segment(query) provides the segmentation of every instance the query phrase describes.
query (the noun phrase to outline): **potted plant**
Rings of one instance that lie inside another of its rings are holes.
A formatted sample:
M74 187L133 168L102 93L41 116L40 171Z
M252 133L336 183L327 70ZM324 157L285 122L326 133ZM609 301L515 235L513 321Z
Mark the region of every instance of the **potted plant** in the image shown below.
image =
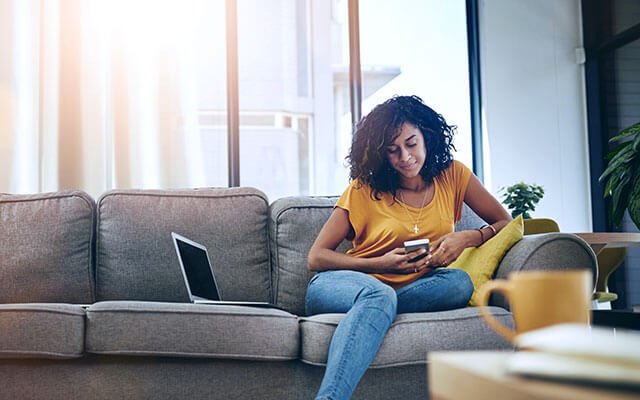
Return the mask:
M513 218L521 214L524 219L531 219L530 211L533 212L537 204L542 198L544 194L544 188L538 185L521 182L501 189L503 196L503 202L511 212Z
M636 227L640 228L640 122L622 130L617 136L610 139L609 143L619 143L607 156L608 166L599 178L600 182L607 180L604 191L604 197L611 197L609 212L612 224L616 227L620 225L625 210L629 210L629 214Z

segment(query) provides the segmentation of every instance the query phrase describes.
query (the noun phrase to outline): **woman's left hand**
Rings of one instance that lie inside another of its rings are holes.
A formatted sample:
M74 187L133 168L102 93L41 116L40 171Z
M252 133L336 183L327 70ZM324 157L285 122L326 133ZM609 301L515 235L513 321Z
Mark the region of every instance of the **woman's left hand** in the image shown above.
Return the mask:
M428 265L434 267L444 267L455 261L466 247L469 247L470 238L469 234L476 232L472 231L462 231L460 232L453 232L443 236L434 242L430 247L430 253L428 256Z

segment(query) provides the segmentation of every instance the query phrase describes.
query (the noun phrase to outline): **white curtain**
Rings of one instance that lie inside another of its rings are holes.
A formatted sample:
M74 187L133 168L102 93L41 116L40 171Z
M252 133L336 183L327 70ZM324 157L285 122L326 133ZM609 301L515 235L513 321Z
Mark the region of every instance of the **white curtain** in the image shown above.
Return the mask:
M204 172L197 118L197 33L190 23L199 13L201 1L159 0L0 0L0 192L27 193L76 188L84 190L95 196L111 188L159 188L200 186L204 184Z

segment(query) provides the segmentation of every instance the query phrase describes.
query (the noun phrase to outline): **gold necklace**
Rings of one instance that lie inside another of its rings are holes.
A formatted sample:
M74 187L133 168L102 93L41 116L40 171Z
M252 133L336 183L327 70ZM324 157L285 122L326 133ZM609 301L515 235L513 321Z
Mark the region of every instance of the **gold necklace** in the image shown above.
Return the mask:
M429 189L425 188L425 193L421 204L419 213L417 218L413 224L413 232L414 234L418 234L419 230L418 224L423 210L427 195ZM401 192L399 193L401 202L399 203L402 205L406 212L409 218L410 223L412 220L411 214L408 208L405 204L405 202Z

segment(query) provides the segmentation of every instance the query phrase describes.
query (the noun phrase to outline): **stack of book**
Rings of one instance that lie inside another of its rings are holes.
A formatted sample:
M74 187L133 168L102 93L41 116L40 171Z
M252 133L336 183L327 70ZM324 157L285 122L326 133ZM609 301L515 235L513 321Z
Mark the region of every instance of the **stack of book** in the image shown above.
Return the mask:
M640 389L640 332L611 329L574 324L562 324L525 333L517 336L516 345L520 350L510 357L506 367L508 372L519 375L556 380L565 380L601 384L631 386Z

